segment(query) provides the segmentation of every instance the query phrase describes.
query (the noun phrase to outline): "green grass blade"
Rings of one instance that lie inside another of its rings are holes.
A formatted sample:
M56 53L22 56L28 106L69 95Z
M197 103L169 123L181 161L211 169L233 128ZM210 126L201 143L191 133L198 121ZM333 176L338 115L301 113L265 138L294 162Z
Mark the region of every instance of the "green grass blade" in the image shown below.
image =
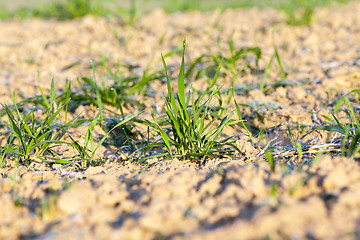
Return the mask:
M71 98L70 96L71 94L71 80L66 79L68 80L66 80L65 97L65 123L67 123L68 106L69 102Z
M53 113L50 117L46 119L43 125L48 125L50 127L51 124L54 120L60 113L61 111L64 107L64 105L61 106L61 107L57 109L57 111ZM50 113L49 111L51 110L48 110L47 114L49 115Z
M88 151L87 147L83 147L76 141L75 140L71 135L68 135L72 142L72 147L76 149L77 150L79 154L82 159L85 158L89 159L90 157L87 152L88 152Z
M85 142L84 147L87 148L89 142L89 140L90 142L93 137L92 136L92 132L94 129L97 123L98 119L100 115L100 111L91 122L86 133L85 140Z
M279 56L277 48L275 46L275 55L279 66L282 74L282 77L286 77L287 75L287 74L284 69L281 62L280 56Z
M3 107L4 107L9 120L11 125L12 130L13 130L16 137L21 144L24 150L26 149L26 146L24 137L21 131L16 122L16 120L10 109L9 109L7 105L4 104ZM16 106L15 107L16 109Z
M271 172L273 172L274 174L275 170L275 164L274 160L273 155L267 148L265 151L265 156L270 166Z
M186 42L184 38L183 44L183 48L182 61L178 78L178 90L179 108L181 110L180 112L182 113L183 117L189 120L189 117L186 110L187 110L186 101L185 82L185 75L184 71L185 65L184 61Z
M217 83L217 82L220 72L222 65L222 61L220 61L220 64L219 62L217 70L213 78L213 80L210 86L208 87L211 88Z
M57 108L55 100L56 100L56 96L54 83L54 79L53 77L51 82L50 97L50 107L54 107L55 109Z
M346 98L342 97L341 98L337 100L336 104L333 111L334 114L338 111L342 104L344 103L345 99Z
M238 117L241 122L240 122L241 124L244 128L250 138L254 145L255 147L256 145L256 143L252 135L245 124L243 118L242 120L241 112L239 106L235 100L234 101L235 104Z
M167 66L164 59L163 55L161 53L162 60L167 81L168 95L169 100L173 109L173 111L178 111L178 108L177 108L174 96L172 92L170 81L168 74Z
M360 130L360 128L359 121L351 104L348 98L346 96L345 98L345 102L349 112L350 117L353 122L355 122L356 128L358 133Z
M289 134L289 137L293 147L294 148L296 149L296 141L294 136L289 126L290 125L287 125L287 129Z
M360 138L360 132L356 134L353 138L348 149L348 153L347 156L349 157L353 157L356 152L355 150L356 150L357 143L359 142Z
M264 92L265 91L264 87L265 85L265 81L268 79L269 75L270 68L273 62L274 56L273 54L265 70L264 76L261 81L260 84L259 89L260 87L260 91Z
M333 117L338 125L342 130L342 134L346 133L345 132L345 127L344 127L333 113L331 113Z

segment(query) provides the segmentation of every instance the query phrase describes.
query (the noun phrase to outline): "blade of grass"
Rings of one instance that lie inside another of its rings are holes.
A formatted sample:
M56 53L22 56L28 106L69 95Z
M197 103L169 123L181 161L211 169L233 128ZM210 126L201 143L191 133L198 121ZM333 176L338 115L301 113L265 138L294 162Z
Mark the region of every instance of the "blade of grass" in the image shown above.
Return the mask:
M275 49L275 56L277 60L279 66L282 74L282 78L283 76L284 78L288 75L287 74L284 69L282 65L280 57L278 53L278 51L276 47L274 47Z
M245 124L243 118L242 120L241 112L239 106L235 100L234 101L236 108L237 114L241 124L244 128L250 138L254 145L255 147L256 145L256 143L252 135Z

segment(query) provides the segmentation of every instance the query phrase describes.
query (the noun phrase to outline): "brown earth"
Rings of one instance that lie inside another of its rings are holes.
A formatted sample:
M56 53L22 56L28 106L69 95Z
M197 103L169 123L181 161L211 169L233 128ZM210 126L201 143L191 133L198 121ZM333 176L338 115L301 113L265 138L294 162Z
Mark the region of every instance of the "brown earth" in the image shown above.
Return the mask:
M74 166L47 165L36 162L26 167L10 162L1 170L0 189L0 239L360 239L360 162L349 158L326 155L315 159L309 153L300 161L294 153L279 160L273 174L269 165L245 137L239 137L237 144L242 151L236 158L213 159L201 164L186 161L153 159L144 164L124 161L114 148L100 149L100 155L110 149L111 156L104 164L82 170ZM259 61L259 69L265 69L276 47L291 84L275 87L264 93L256 88L238 92L235 97L237 102L251 105L266 118L265 128L283 124L267 133L264 144L276 137L280 145L290 147L285 125L295 126L301 124L315 127L327 121L320 115L330 116L331 104L334 99L359 87L360 80L360 4L355 2L347 5L334 5L328 9L318 9L310 26L293 27L285 24L285 16L271 9L254 9L217 11L206 13L179 13L167 15L159 9L142 18L133 26L127 26L113 19L87 17L67 22L47 21L32 19L21 22L14 20L0 22L0 88L1 102L10 102L12 93L16 89L18 100L38 93L37 71L40 76L40 85L48 90L53 76L58 89L63 88L65 78L75 79L81 74L91 77L90 60L98 61L103 57L109 58L108 65L114 67L119 63L136 66L134 71L140 72L146 68L161 69L160 54L180 47L184 36L187 42L186 62L190 63L203 53L218 52L217 40L223 53L228 54L227 40L232 36L236 48L260 46L264 56ZM156 91L156 97L144 100L148 110L141 116L149 118L153 104L163 105L161 98L166 92L166 86L159 80L150 84ZM263 76L247 70L235 79L235 87L258 85ZM323 144L331 142L333 136L324 132L316 132L303 140L303 144ZM176 75L181 55L174 54L165 60ZM264 126L248 108L243 107L244 115L254 126ZM270 84L280 79L278 66L274 63L266 83ZM223 72L218 83L228 86L232 79ZM229 128L225 133L231 135L245 132L240 128ZM200 90L207 79L198 79L192 86ZM94 117L94 109L85 108L84 116ZM358 115L360 99L352 99ZM68 70L63 69L77 60L80 64ZM294 132L300 136L306 132ZM134 109L126 108L127 114ZM319 114L315 120L313 112Z

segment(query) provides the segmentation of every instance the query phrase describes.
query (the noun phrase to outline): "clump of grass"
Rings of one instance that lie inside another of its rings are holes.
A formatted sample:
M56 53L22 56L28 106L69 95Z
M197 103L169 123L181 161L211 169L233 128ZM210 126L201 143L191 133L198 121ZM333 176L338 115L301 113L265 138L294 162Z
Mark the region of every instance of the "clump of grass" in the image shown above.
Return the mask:
M202 160L208 157L221 156L225 154L219 149L225 146L230 146L237 149L230 137L224 139L219 141L218 139L225 127L240 122L232 120L234 110L221 119L220 123L213 128L216 118L212 118L210 113L212 110L210 103L214 96L219 92L220 88L215 88L214 84L211 86L196 99L190 90L186 94L185 87L184 57L185 49L185 39L183 45L183 51L182 62L178 79L178 91L175 97L172 91L170 81L167 72L167 68L163 55L162 58L167 81L168 95L164 109L170 124L170 128L163 129L159 123L155 107L153 114L153 122L147 120L145 123L156 131L161 137L165 145L168 155L175 156L185 159L185 158L198 160ZM202 101L207 94L209 94L209 98L203 102ZM216 83L216 79L214 79L214 83ZM210 118L208 122L206 118Z
M360 95L360 89L356 89L347 94L343 96L337 101L333 111L331 114L332 118L326 116L322 116L327 120L328 120L328 124L318 127L314 129L302 137L303 138L309 134L314 131L321 130L332 132L336 134L341 134L342 136L339 143L336 142L336 138L333 145L340 149L337 149L340 153L341 156L353 157L358 158L358 154L360 151L360 127L359 120L358 116L353 107L349 99L348 95L352 93L356 93ZM348 113L349 123L342 123L339 119L335 114L340 108L340 107L345 104L345 111Z
M21 114L15 101L15 92L13 96L13 106L11 110L7 105L3 104L7 116L9 120L10 136L8 137L6 146L2 148L2 153L1 160L3 166L5 158L8 154L12 154L18 157L20 161L26 164L30 164L32 156L40 158L47 154L59 156L60 154L53 149L55 147L62 144L69 144L66 142L61 140L66 133L66 124L59 123L60 115L60 111L64 108L68 101L60 106L57 106L55 102L55 95L54 84L52 80L50 98L44 121L40 121L35 118L35 110L33 109L28 113Z
M168 2L169 4L164 6L165 11L169 12L182 11L193 11L201 9L201 5L200 0L180 0L182 1L174 0L169 0Z
M225 69L229 71L233 74L237 74L237 64L239 60L243 60L245 62L250 62L249 54L251 54L255 56L255 65L254 67L249 64L245 65L252 71L257 72L258 62L260 60L262 53L260 48L258 47L251 47L241 48L237 50L235 50L235 46L232 37L228 39L228 46L230 54L229 56L224 56L220 50L217 55L212 55L212 57L217 63L222 62Z
M346 3L350 1L351 0L289 0L287 1L283 1L278 4L275 3L275 7L283 11L284 11L287 16L287 23L290 25L298 26L303 25L308 25L312 23L314 11L316 7L320 7L328 6L333 2Z
M121 8L121 7L117 9L118 14L122 15L120 16L124 16L128 17L126 19L122 18L124 22L125 23L129 25L133 25L136 21L138 13L138 8L135 0L129 0L130 6L130 8L129 9Z
M96 0L67 0L64 2L53 2L50 8L39 9L34 11L34 16L36 17L51 18L55 18L61 20L65 20L82 17L89 14L90 15L98 16L103 15L107 15L111 11L103 6L104 1Z
M288 124L287 128L289 135L289 136L291 143L297 154L300 162L301 162L303 154L303 149L300 142L296 140L294 135L291 130L291 129Z
M86 15L101 16L106 16L113 15L112 10L104 5L104 2L112 2L112 0L107 0L103 1L99 0L66 0L64 1L51 1L51 4L34 8L24 7L20 8L13 12L6 11L4 10L0 12L0 17L3 19L16 17L17 18L24 19L32 17L37 17L41 18L46 19L54 18L60 20L67 20L82 17Z
M106 134L95 144L93 133L96 124L98 124L101 111L92 119L79 120L77 117L69 121L67 116L68 106L71 99L71 82L67 81L64 93L57 96L55 92L54 81L51 82L50 96L45 95L40 87L41 95L21 102L23 108L28 103L40 105L42 109L46 110L45 119L41 119L37 118L35 113L39 110L34 105L27 113L20 110L15 100L15 92L13 96L13 105L9 106L2 104L9 121L9 128L10 132L5 146L0 148L0 163L3 168L7 158L18 159L20 163L29 164L36 158L45 162L49 162L65 164L77 161L81 161L84 168L88 163L94 161L96 152L110 134L117 128L127 123L133 119L134 115L125 117L116 122L110 129L106 129ZM84 144L82 145L69 134L68 129L75 128L90 121L90 124L84 138ZM61 153L57 152L55 148L61 145L65 145L76 150L78 154L68 158L63 158ZM61 112L65 111L65 122L62 121ZM67 136L72 141L65 141Z
M308 25L311 23L313 14L314 13L314 9L317 5L318 4L316 0L291 0L285 2L281 4L281 8L285 13L287 16L287 23L290 25Z
M124 119L126 118L123 110L123 106L129 106L143 109L144 105L139 101L139 97L146 97L152 95L152 92L149 83L160 78L164 75L157 71L152 72L148 69L145 69L140 77L138 74L133 74L125 77L121 71L113 71L107 66L103 65L108 72L109 76L100 80L96 79L95 72L95 66L92 64L93 72L93 77L91 78L83 76L78 78L78 82L81 87L78 91L71 92L70 96L71 100L69 106L69 110L73 111L80 105L92 105L98 107L100 114L100 122L104 131L107 132L120 122L119 118ZM123 125L121 129L111 134L113 144L120 146L122 143L125 135L127 140L133 133L135 126L132 121ZM113 115L115 117L104 117L105 112ZM117 108L119 112L113 110L113 108ZM142 122L141 118L135 121ZM122 134L118 134L120 130Z
M274 48L274 53L270 59L269 63L268 63L266 68L264 72L264 76L261 80L260 84L259 85L259 89L265 93L270 90L272 89L276 89L277 87L282 86L292 85L294 84L290 82L285 79L288 74L287 73L284 69L282 64L280 56L276 47L275 45ZM269 72L271 67L273 63L274 58L276 58L277 63L280 70L280 74L281 80L276 81L276 82L271 84L267 84L266 81L267 80L269 76Z
M70 96L72 100L71 105L71 110L73 110L81 104L90 104L99 107L99 100L101 100L102 104L114 107L118 107L122 113L122 104L130 104L133 106L144 107L138 100L136 96L138 95L143 96L148 96L152 94L152 91L145 91L150 89L149 83L162 77L163 75L158 71L151 72L149 69L144 69L141 75L136 74L132 74L128 76L124 76L124 73L119 70L114 71L110 68L103 64L101 65L108 71L108 76L102 77L100 81L96 79L95 72L95 65L92 63L93 73L93 78L83 76L77 79L78 82L81 87L78 91L72 92ZM103 110L108 110L105 106Z
M16 107L19 109L26 109L33 108L33 110L43 110L43 109L47 110L50 108L51 104L50 100L54 101L52 103L55 107L56 108L62 105L65 105L65 122L67 122L67 113L69 109L68 109L71 104L71 101L69 104L68 100L70 100L71 90L71 84L72 84L70 80L66 79L65 87L64 88L60 94L56 94L54 93L54 89L50 90L55 94L52 99L51 96L44 93L43 89L39 86L39 90L41 94L36 94L32 97L26 98L16 103ZM0 111L0 117L6 116L6 112L7 111L4 110ZM7 106L10 108L14 107L14 105L9 105L11 106ZM38 83L39 81L39 73L38 75ZM30 107L28 106L31 105Z
M238 75L242 71L246 68L252 72L259 73L258 62L261 59L262 53L261 49L258 47L245 47L237 49L236 50L232 36L227 42L229 53L225 54L220 50L216 53L210 52L212 53L203 54L196 59L189 67L185 75L187 77L189 77L195 73L195 78L203 76L209 77L211 79L214 75L217 69L220 64L222 65L222 71L227 75L233 77ZM198 65L201 65L201 69L196 72L194 71ZM251 63L255 62L255 64Z
M67 119L68 112L73 112L81 105L92 105L98 108L100 113L100 121L105 133L118 123L120 118L125 119L125 115L123 110L123 106L130 105L134 107L144 108L143 104L138 100L138 96L147 96L153 93L150 91L144 92L148 87L148 83L159 78L163 75L159 71L151 72L146 68L141 75L134 74L124 77L122 72L118 71L113 71L103 63L99 63L109 72L109 77L104 77L99 81L95 75L95 65L92 63L93 73L93 78L83 76L77 79L80 89L72 91L71 87L72 83L71 80L66 80L65 88L58 94L54 95L54 105L59 106L67 101L69 102L65 105L65 123ZM17 103L17 107L22 108L29 108L29 104L36 109L48 109L50 105L49 100L49 96L45 94L42 88L39 89L41 93L29 98L24 99ZM131 122L121 127L125 133L130 135L134 126ZM84 120L79 120L71 125L75 128L85 121ZM104 117L104 112L116 115L113 117ZM6 114L5 110L0 111L0 118ZM119 112L113 110L117 108ZM91 120L87 120L86 122L91 122Z

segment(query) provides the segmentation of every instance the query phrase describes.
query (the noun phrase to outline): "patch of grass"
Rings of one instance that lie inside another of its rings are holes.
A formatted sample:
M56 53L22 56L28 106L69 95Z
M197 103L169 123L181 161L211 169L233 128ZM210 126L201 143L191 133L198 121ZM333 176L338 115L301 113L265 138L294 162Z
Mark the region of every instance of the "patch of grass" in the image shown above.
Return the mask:
M214 79L213 84L195 100L194 94L189 90L186 94L185 87L185 73L184 69L185 39L183 45L183 51L182 62L178 79L178 91L175 97L172 91L169 78L167 74L167 68L163 55L162 58L167 81L168 95L164 109L169 120L170 124L170 128L164 129L160 126L155 108L153 114L153 122L147 120L146 124L153 129L160 135L165 145L168 155L175 156L185 159L203 160L207 157L215 157L222 156L226 153L219 149L227 145L237 149L231 136L219 141L217 140L225 127L240 122L231 119L235 112L233 111L221 119L220 123L213 128L216 119L211 117L211 112L213 108L210 104L214 96L219 92L220 88L215 88L216 79ZM210 97L202 103L203 98L209 93Z
M0 13L0 17L3 19L14 17L22 19L33 17L37 17L41 18L46 19L54 18L60 20L67 20L82 17L86 15L101 16L106 16L113 15L113 11L109 8L105 6L104 2L112 2L112 0L107 0L103 1L99 0L68 0L64 1L51 1L51 4L39 7L33 8L26 7L20 8L13 12L11 12L4 10Z
M199 10L202 8L200 0L168 0L168 2L165 6L164 4L164 10L168 12L185 11L192 11Z
M100 113L100 121L104 131L108 131L118 123L114 119L125 119L125 115L123 109L123 105L141 108L145 107L138 99L138 97L146 97L154 94L150 87L149 82L160 79L164 75L159 71L152 72L148 69L144 70L141 75L130 72L126 77L120 69L114 71L103 62L97 63L99 67L104 67L108 74L107 76L101 78L100 80L96 78L95 73L96 64L92 63L93 73L93 77L87 77L83 76L77 79L80 88L75 90L71 90L72 82L67 80L64 88L61 92L56 94L54 98L54 105L59 106L68 101L64 108L65 112L65 123L67 119L68 112L73 112L81 105L85 106L90 105L97 107ZM36 110L48 109L50 105L49 100L50 97L44 93L43 89L39 88L41 93L22 100L16 104L21 109L26 109L33 108ZM86 120L82 119L72 123L72 127L77 127L86 122L91 122L91 120ZM122 127L129 135L132 131L133 125L129 123ZM116 116L112 117L104 117L104 113L109 113ZM5 110L0 111L0 118L6 114ZM119 112L113 110L113 108L117 108Z
M143 110L144 106L139 100L139 97L143 98L154 94L150 87L149 82L160 79L164 75L159 71L152 72L148 69L145 69L140 76L137 74L131 74L125 77L123 72L110 70L110 68L104 65L103 66L107 71L109 75L108 77L102 77L100 81L95 78L95 67L93 64L93 77L90 78L83 76L77 80L81 88L78 90L70 93L71 100L69 104L69 111L74 111L79 105L91 105L95 106L99 109L101 126L106 133L112 128L119 123L120 119L125 119L126 117L123 110L123 106L137 107ZM132 121L122 125L121 129L118 129L109 135L112 140L111 142L117 146L122 145L124 137L131 142L129 136L133 135L133 130L135 126ZM114 117L104 117L105 113L110 114ZM142 122L142 119L133 119L137 122ZM114 107L120 111L118 112L113 111Z
M129 6L130 4L129 8L122 7L118 7L116 11L118 13L115 15L119 16L120 15L122 19L125 24L132 25L136 22L138 15L138 10L139 12L138 5L135 3L138 1L134 0L129 0L128 2L130 3ZM114 2L113 0L112 2Z
M286 13L287 17L287 23L290 25L309 25L311 22L315 7L322 1L312 0L290 0L280 4L280 9Z
M67 20L82 17L86 15L101 16L115 16L120 19L124 24L133 25L140 15L147 13L156 8L162 8L168 13L191 11L211 11L215 9L225 10L231 8L271 7L283 12L287 15L287 24L296 26L303 25L309 25L312 21L314 10L317 7L325 7L334 2L341 3L346 3L354 0L279 0L275 1L257 0L250 1L242 0L225 0L221 1L213 0L133 0L126 1L118 0L62 0L64 1L54 0L48 5L32 7L21 7L13 11L6 10L6 6L0 6L0 19L7 19L12 18L25 19L35 17L46 19L54 18L60 20Z
M294 149L295 149L298 156L300 162L301 162L303 153L302 151L302 147L300 142L296 140L294 135L291 130L291 129L288 124L287 128L291 143Z
M228 39L229 56L224 56L222 52L220 50L217 55L214 54L211 56L217 63L222 62L225 69L234 75L238 72L237 68L238 62L239 60L243 60L246 63L250 63L253 59L255 62L255 66L251 66L250 64L245 65L253 72L259 72L257 71L258 65L258 61L260 60L261 56L262 53L260 48L258 47L253 47L241 48L237 50L235 48L234 42L232 38L232 37ZM248 56L253 55L255 58L252 59Z
M96 16L118 16L127 24L133 24L136 20L139 14L144 14L156 8L161 8L170 13L181 11L210 11L216 9L224 10L229 8L272 7L284 12L287 16L287 23L293 25L299 25L310 24L312 20L312 16L315 8L319 6L328 6L333 2L346 3L352 0L279 0L275 1L259 0L248 1L244 0L225 0L221 1L215 0L133 0L126 1L120 0L62 0L64 1L54 0L51 4L39 7L23 7L13 11L8 11L5 6L0 6L0 19L17 18L24 19L32 17L37 17L46 19L53 18L61 20L66 20L81 17L89 14Z
M322 7L329 6L332 2L345 3L350 2L350 0L290 0L286 1L282 1L275 7L281 10L286 14L287 18L287 23L290 25L298 26L303 25L310 25L313 19L313 14L316 7Z
M274 1L262 0L251 0L253 1L239 0L234 1L232 0L225 0L221 1L213 0L171 0L169 1L162 1L166 4L164 4L160 1L158 7L163 7L165 11L169 12L184 11L207 11L211 10L218 9L224 10L230 8L245 8L258 7L262 8L267 7L272 7L277 9L282 10L287 14L288 18L288 23L295 25L307 23L306 21L311 21L313 10L316 6L327 6L333 2L346 3L351 0L278 0Z
M55 93L54 84L52 80L51 88L50 99L46 113L45 119L41 121L35 118L35 110L33 109L28 113L20 113L20 112L15 101L15 92L13 96L13 106L11 110L7 105L3 104L7 116L9 120L10 136L8 137L6 146L2 148L2 157L1 155L2 167L4 164L5 158L8 154L12 154L20 158L19 161L29 165L32 156L40 158L47 154L59 156L60 154L53 149L56 146L69 143L61 140L66 133L67 124L63 124L59 122L60 116L60 111L64 108L68 101L60 106L55 105Z
M335 142L333 142L334 147L340 148L339 151L341 156L345 156L355 158L360 158L359 154L360 152L360 127L358 113L354 109L348 95L356 92L360 97L360 89L356 89L338 99L332 113L331 112L332 118L326 116L322 116L327 120L328 120L328 124L318 127L314 129L302 137L303 138L309 134L314 131L323 130L337 134L341 134L343 136L339 139L334 139ZM345 110L348 115L349 122L343 124L335 114L339 111L342 105L345 105Z
M271 151L267 149L265 151L265 155L267 162L268 162L272 173L275 173L275 166L276 168L275 164L274 157Z
M205 76L211 79L215 74L217 69L220 64L222 65L222 69L224 73L230 76L236 76L246 68L255 73L259 73L258 62L260 60L262 53L260 47L247 47L236 49L232 38L229 38L227 43L229 50L228 54L224 54L220 49L217 53L204 54L199 57L191 64L186 72L185 76L190 77L194 73L196 66L201 65L200 70L195 74L195 78ZM254 62L256 63L254 65L250 64Z
M242 118L241 113L239 106L236 101L234 101L235 103L237 114L241 124L247 133L250 139L254 145L255 146L257 146L257 144L254 139L252 135L248 129Z
M162 77L161 71L150 72L149 69L145 69L140 76L134 74L125 77L123 72L119 70L115 71L104 65L103 66L107 71L109 75L101 78L100 82L97 81L94 73L92 78L83 76L77 79L78 82L81 87L78 91L72 92L70 96L72 100L71 103L71 111L81 104L91 104L100 107L98 96L101 100L102 104L117 107L118 107L122 113L122 104L130 104L133 106L143 107L143 105L137 100L136 95L144 96L148 96L152 94L151 89L149 92L149 83ZM108 110L105 106L103 110Z
M85 168L89 162L93 162L97 150L115 129L127 123L133 119L134 115L124 117L112 125L110 129L105 129L106 133L95 145L93 134L95 126L100 122L99 117L101 114L101 109L94 119L78 119L78 117L68 121L67 113L69 104L71 101L71 81L67 81L65 89L62 94L56 95L55 91L54 82L52 81L49 96L45 94L40 87L41 95L36 95L34 98L26 99L20 102L23 110L19 109L18 105L15 101L15 92L13 96L13 106L8 106L3 103L4 113L7 116L9 121L8 128L10 129L9 136L4 147L0 147L0 163L3 168L7 159L18 159L20 163L29 164L36 158L45 162L51 162L65 164L80 160ZM82 125L87 122L91 122L84 138L84 144L82 145L69 134L68 130ZM78 154L68 158L63 158L61 153L55 150L61 145L65 145L76 150ZM40 110L46 110L45 119L39 119L36 112ZM60 114L65 111L65 122L61 121L64 120ZM31 108L25 107L28 103L33 104ZM66 137L69 137L70 141L66 141ZM41 106L40 108L34 106Z

